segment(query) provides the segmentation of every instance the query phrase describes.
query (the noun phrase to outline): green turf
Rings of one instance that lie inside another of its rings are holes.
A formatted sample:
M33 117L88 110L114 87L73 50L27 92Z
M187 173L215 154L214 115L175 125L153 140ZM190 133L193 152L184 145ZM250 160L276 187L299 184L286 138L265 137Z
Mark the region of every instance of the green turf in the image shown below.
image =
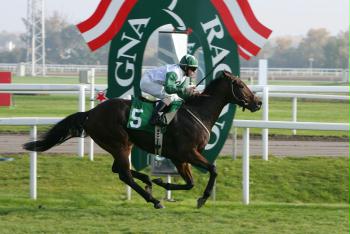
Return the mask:
M298 158L272 158L267 162L257 158L251 159L251 205L245 206L241 204L241 160L234 161L227 157L217 160L218 176L216 201L208 200L207 204L199 210L195 208L196 200L203 191L209 176L194 170L195 186L193 190L172 192L176 202L162 202L167 208L163 210L156 210L133 192L131 201L125 201L125 186L111 171L112 157L99 154L94 162L70 156L38 155L38 201L29 200L29 160L27 155L14 156L14 162L0 162L0 233L166 233L349 233L349 160L345 158L322 158L318 157ZM163 198L166 192L155 185L153 192L156 198ZM182 182L178 177L175 182Z

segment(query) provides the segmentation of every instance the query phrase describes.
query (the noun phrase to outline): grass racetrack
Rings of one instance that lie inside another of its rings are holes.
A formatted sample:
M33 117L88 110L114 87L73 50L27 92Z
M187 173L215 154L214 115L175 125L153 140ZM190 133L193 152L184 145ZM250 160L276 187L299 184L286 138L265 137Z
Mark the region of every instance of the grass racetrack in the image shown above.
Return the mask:
M209 199L202 209L196 209L196 201L202 194L209 176L194 170L195 187L190 191L173 191L173 197L177 202L161 201L166 209L156 210L133 191L131 201L126 200L126 187L111 170L112 156L97 155L94 162L68 155L40 154L38 158L38 197L36 201L29 199L29 156L25 155L7 155L15 161L0 162L0 234L29 233L243 233L284 233L313 233L318 234L349 233L349 157L271 157L267 162L252 156L250 163L250 206L242 205L242 163L240 159L234 161L228 157L219 157L217 161L218 174L216 192L216 200ZM64 117L78 110L78 95L13 95L13 107L0 107L0 117L36 117ZM349 103L345 101L323 101L298 99L298 121L325 122L349 122ZM290 121L292 117L292 104L291 99L271 98L269 120ZM14 83L78 83L78 78L24 78L14 77ZM320 131L298 131L298 135L344 138L348 139L348 132ZM261 112L257 113L243 112L238 108L235 119L261 119ZM29 127L21 126L0 126L0 132L28 132ZM157 199L165 198L165 191L154 184L153 193ZM270 134L291 135L291 130L270 130ZM97 79L97 83L105 85L106 79ZM252 134L260 134L261 129L252 129ZM174 177L175 182L183 183L182 179ZM48 126L40 126L38 130L43 131ZM89 105L87 98L87 110Z
M220 157L217 161L218 174L216 202L210 199L202 209L196 209L196 200L202 193L209 176L194 169L195 187L190 191L176 191L172 193L176 202L161 201L167 207L162 210L155 210L151 204L147 204L133 191L131 201L126 201L125 186L111 171L112 157L104 155L97 155L94 162L68 155L51 155L39 154L38 159L38 201L29 200L29 159L27 155L10 155L16 160L0 163L0 233L201 233L349 233L349 158L320 158L316 157L296 158L280 158L272 157L267 162L253 156L250 165L250 197L251 203L248 207L241 204L241 179L242 164L241 159L234 161L228 157ZM165 197L165 191L154 184L153 193L156 198ZM175 181L182 183L182 179L174 178Z

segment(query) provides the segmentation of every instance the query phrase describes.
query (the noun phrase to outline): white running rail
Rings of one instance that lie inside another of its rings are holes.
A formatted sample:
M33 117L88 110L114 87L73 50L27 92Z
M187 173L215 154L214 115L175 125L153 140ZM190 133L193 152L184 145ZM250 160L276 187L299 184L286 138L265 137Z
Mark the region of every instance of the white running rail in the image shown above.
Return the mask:
M289 129L312 130L324 130L341 131L345 131L349 132L349 123L329 123L307 122L299 122L277 121L265 121L243 120L234 120L233 125L244 129L243 132L243 170L242 174L243 182L242 180L243 192L243 204L249 204L249 128L267 128L271 129L275 128L280 129ZM37 134L37 126L42 125L55 124L63 118L51 118L33 117L35 118L27 117L22 117L20 118L0 118L0 125L21 125L32 126L31 136L31 140L35 141ZM37 178L36 174L37 164L36 165L37 157L37 152L30 152L30 196L33 200L37 198Z

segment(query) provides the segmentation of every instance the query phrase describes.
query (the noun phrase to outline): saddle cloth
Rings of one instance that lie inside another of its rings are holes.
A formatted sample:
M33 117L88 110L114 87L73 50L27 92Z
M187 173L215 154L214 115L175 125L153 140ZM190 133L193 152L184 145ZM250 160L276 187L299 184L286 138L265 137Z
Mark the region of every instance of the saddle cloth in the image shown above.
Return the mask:
M155 127L149 124L150 119L154 109L156 102L149 101L145 99L141 99L137 97L133 97L128 121L127 128L147 131L153 133L155 132ZM175 117L176 113L181 106L184 101L175 101L170 104L165 113L164 116L167 124L170 124L173 118ZM164 134L167 127L162 128Z

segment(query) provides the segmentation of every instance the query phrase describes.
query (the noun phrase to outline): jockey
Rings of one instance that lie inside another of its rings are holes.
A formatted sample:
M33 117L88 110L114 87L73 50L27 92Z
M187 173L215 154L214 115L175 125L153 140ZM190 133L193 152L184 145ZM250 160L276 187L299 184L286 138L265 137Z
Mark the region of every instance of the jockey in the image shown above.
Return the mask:
M153 112L150 121L150 125L159 125L163 126L164 124L161 117L161 114L168 105L172 102L179 99L184 99L194 94L195 92L195 86L190 86L190 80L195 74L196 70L198 67L198 63L197 59L193 56L188 54L182 57L179 64L175 64L167 65L150 70L146 72L143 76L141 80L140 87L142 91L155 97L160 99Z

